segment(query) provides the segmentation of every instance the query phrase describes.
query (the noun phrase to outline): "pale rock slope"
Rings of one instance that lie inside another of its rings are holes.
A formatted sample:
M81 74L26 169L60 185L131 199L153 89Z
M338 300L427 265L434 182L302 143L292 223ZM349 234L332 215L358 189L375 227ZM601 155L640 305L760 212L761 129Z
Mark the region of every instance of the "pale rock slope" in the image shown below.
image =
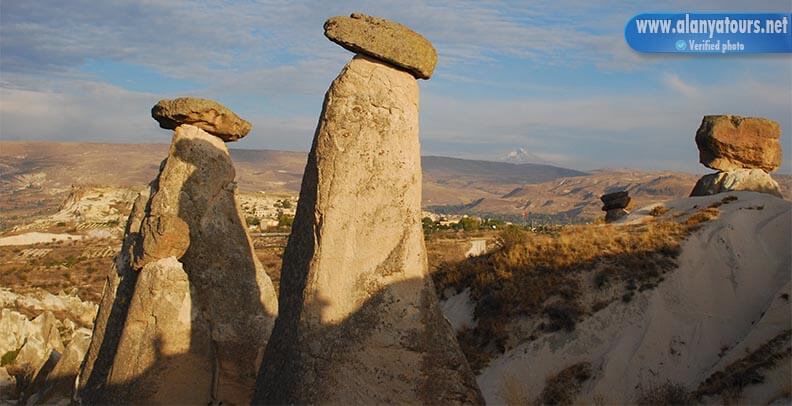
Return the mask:
M738 403L757 404L789 400L790 380L790 292L792 203L770 195L752 192L733 192L726 194L682 199L665 204L671 211L703 208L728 196L735 196L738 200L719 206L720 216L695 232L684 242L678 269L668 273L666 280L655 289L638 293L630 303L615 302L577 325L573 332L560 331L516 347L491 362L479 375L478 382L488 403L501 405L515 388L514 382L524 398L534 399L542 392L547 378L576 363L590 362L592 371L591 378L583 383L575 403L631 404L649 390L667 384L679 384L692 392L698 390L704 403L722 403L721 394L707 393L706 388L714 387L724 376L737 370L736 365L759 350L776 354L774 366L757 369L764 382L746 386L737 392ZM622 222L640 221L648 209L638 210Z

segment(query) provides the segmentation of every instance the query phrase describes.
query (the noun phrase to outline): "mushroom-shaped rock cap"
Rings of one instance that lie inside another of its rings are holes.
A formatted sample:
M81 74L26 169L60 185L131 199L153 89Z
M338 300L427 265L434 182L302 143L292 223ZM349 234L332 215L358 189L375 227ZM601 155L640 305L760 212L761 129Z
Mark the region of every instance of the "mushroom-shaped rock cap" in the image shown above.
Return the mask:
M168 129L174 129L180 125L187 124L198 127L226 142L235 141L247 135L252 127L251 123L241 118L229 109L214 101L206 99L189 97L182 97L171 100L160 100L151 110L152 117L158 122L161 128Z
M429 40L404 25L388 20L359 13L354 13L349 17L339 16L328 19L324 24L325 36L332 41L353 52L367 55L407 70L417 78L422 79L429 79L434 71L437 61L437 53Z
M604 204L602 210L607 211L613 209L621 209L626 208L629 204L631 200L629 196L628 191L619 191L602 195L600 199Z
M769 119L757 117L744 117L733 115L711 115L704 117L695 137L695 141L699 150L700 163L715 170L725 171L757 168L769 173L778 168L782 162L782 153L780 141L781 128L778 122Z

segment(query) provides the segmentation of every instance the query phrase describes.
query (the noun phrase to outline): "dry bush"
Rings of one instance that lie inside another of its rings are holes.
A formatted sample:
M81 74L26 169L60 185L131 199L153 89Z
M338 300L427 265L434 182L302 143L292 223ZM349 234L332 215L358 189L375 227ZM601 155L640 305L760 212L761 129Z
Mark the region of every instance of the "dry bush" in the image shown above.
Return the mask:
M649 405L653 406L664 405L690 405L694 404L694 398L690 392L682 385L677 383L667 382L659 386L651 386L648 388L640 388L636 404L641 405Z
M706 222L718 217L721 211L717 207L708 207L695 213L687 218L682 224L686 229L690 232L697 230Z
M789 358L792 354L792 348L790 348L790 340L792 336L792 330L785 330L774 337L757 349L744 357L726 366L723 371L716 372L699 385L695 395L699 399L704 396L720 396L724 401L738 399L744 387L750 385L763 383L765 378L762 372L771 368L781 361Z
M477 327L460 334L459 339L472 367L477 371L484 366L494 350L500 353L505 352L509 338L509 323L517 317L547 317L547 322L542 325L545 331L573 330L576 323L591 312L592 308L580 302L586 287L586 275L596 272L592 277L598 288L608 284L626 284L628 290L621 299L628 302L636 292L654 288L663 278L664 273L676 267L676 259L681 251L681 245L687 235L718 215L718 208L707 208L694 213L681 223L673 220L656 220L636 225L572 225L560 228L552 234L540 234L523 231L514 227L506 230L500 235L501 248L484 255L456 262L441 263L432 274L436 289L440 293L450 286L459 292L468 287L476 304L474 315L478 322Z
M544 328L548 331L556 331L560 330L573 331L578 320L584 315L585 311L578 302L570 301L549 305L544 308L544 314L548 316L549 321Z
M651 211L648 213L652 216L657 217L661 216L669 211L669 209L661 205L656 205L658 206L653 207Z
M564 369L554 376L548 378L539 399L539 404L546 405L572 405L581 388L583 383L589 379L592 375L591 364L587 362L580 362Z

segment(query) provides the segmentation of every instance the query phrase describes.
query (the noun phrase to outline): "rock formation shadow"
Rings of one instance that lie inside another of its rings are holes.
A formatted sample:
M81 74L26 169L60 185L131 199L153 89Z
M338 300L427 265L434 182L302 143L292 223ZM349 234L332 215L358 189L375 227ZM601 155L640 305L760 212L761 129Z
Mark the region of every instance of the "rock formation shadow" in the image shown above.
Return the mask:
M247 401L255 383L258 365L263 354L261 339L267 341L275 315L264 308L259 299L262 294L260 287L262 276L268 279L262 267L255 258L253 247L235 198L236 183L231 183L209 188L221 191L207 199L191 199L190 191L206 188L206 179L211 177L200 172L206 167L206 163L196 162L196 170L187 180L179 200L179 217L190 224L196 223L187 220L192 213L204 213L200 219L201 227L190 227L190 245L181 260L188 275L193 305L198 307L208 324L214 363L213 380L221 385L213 392L213 399L228 400L228 396L219 396L225 385L232 392L249 392L235 401ZM189 163L197 143L201 148L215 148L206 141L177 141L176 156ZM230 340L234 345L218 342L218 337L229 333L247 337L247 339ZM233 386L230 377L241 376L247 383L247 388ZM204 333L193 328L192 342L201 342ZM230 216L222 208L236 207L235 216ZM248 370L240 371L241 365L257 359L254 366L251 362ZM246 318L260 319L264 315L271 320L247 322ZM229 169L232 173L231 179L235 179L233 163ZM244 236L246 241L239 241L233 236ZM229 330L225 332L225 324L233 325ZM253 329L263 329L267 331L247 331ZM223 154L228 152L216 151Z
M260 340L251 340L244 335L262 335L256 327L269 328L274 315L261 304L259 284L263 270L254 258L253 248L235 200L234 167L226 153L203 139L177 140L169 157L162 162L160 175L150 184L150 196L146 203L142 219L133 219L134 209L126 227L124 244L114 266L104 293L115 297L104 326L97 324L94 335L101 329L104 338L79 394L84 403L205 403L215 401L247 401L252 390L262 350ZM178 191L165 191L178 195L177 217L189 226L189 243L183 255L177 258L182 264L188 280L191 307L189 349L183 353L166 355L161 351L162 338L157 336L151 344L154 348L153 360L133 378L119 382L113 381L114 369L135 367L116 364L123 336L127 334L130 306L136 294L145 294L138 285L143 268L135 266L135 259L145 256L141 231L142 225L152 214L152 202L159 191L164 168L170 158L176 158L195 167ZM230 171L230 182L213 172ZM236 215L227 211L228 207L236 207ZM223 378L241 376L239 382ZM113 292L114 278L118 278L117 287ZM240 235L247 239L248 245L241 241ZM236 335L241 335L230 345Z
M344 386L358 387L358 392L349 396L358 399L361 403L392 404L399 399L398 387L406 382L398 372L409 362L391 359L390 351L404 353L399 347L410 341L409 351L421 357L420 366L432 365L434 369L463 370L468 368L465 358L454 360L453 356L435 354L436 350L445 347L444 340L457 338L436 334L437 330L451 330L444 328L437 329L439 323L448 323L440 311L432 292L431 279L422 279L412 279L386 286L374 294L347 318L338 323L326 324L315 330L306 340L323 343L322 348L315 349L306 354L293 350L296 346L268 347L268 351L287 350L288 356L280 358L290 360L276 365L264 365L268 371L279 371L265 375L269 382L260 382L256 389L260 391L265 384L268 392L267 398L277 404L295 403L295 399L312 399L317 403L334 403L329 394L322 391L330 385L316 385L303 379L307 376L300 372L309 369L326 382L343 382ZM393 310L394 296L397 291L425 291L421 306L427 309L437 309L426 313L425 330L415 333L416 337L410 335L415 332L405 331L401 342L394 342L392 350L386 345L379 349L382 353L382 360L373 362L375 366L363 364L352 358L351 353L358 352L371 336L382 333L382 326L378 321L383 314ZM414 391L429 404L448 388L458 384L456 376L427 374ZM380 383L393 382L393 393L372 393L370 383L373 378ZM464 404L475 404L477 399L459 398L456 402ZM307 306L323 307L324 303L311 303ZM298 340L297 334L291 334L290 339ZM444 362L448 365L437 366L437 362ZM342 365L347 366L346 370L340 373Z
M294 346L268 347L268 351L287 350L287 356L277 358L286 361L276 365L268 364L261 370L269 372L259 378L256 396L265 396L261 388L274 389L276 393L267 394L267 404L286 404L295 403L295 399L312 399L314 403L335 403L334 399L325 390L335 384L357 388L356 393L346 395L356 400L354 404L394 404L402 397L399 387L410 382L397 372L404 369L413 354L419 357L418 367L433 365L432 371L441 369L463 371L468 368L466 359L455 359L454 355L436 356L442 352L447 352L447 340L457 340L454 336L446 337L436 334L437 330L452 331L448 327L440 325L448 322L439 310L430 278L408 280L386 286L376 292L348 317L337 323L326 323L306 337L301 337L296 333L290 333L289 339L323 343L322 348L312 348L305 352L296 351ZM387 335L380 320L383 314L394 311L394 298L399 296L398 291L424 291L420 306L425 309L424 331L409 330L401 331L401 341L389 343L376 342L376 336ZM432 404L431 399L437 399L448 387L458 385L458 377L451 375L427 374L413 391L419 394L425 404ZM360 362L352 355L361 353L388 361L380 364L386 368L373 368ZM372 391L371 382L383 383L394 382L392 393ZM460 396L454 402L462 404L478 404L479 399ZM321 384L306 378L305 370L311 370L310 377L321 377ZM315 307L317 311L326 304L313 302L305 305ZM368 347L364 344L374 342L379 345L375 347ZM262 387L263 379L270 380ZM446 362L439 367L436 362ZM408 342L407 351L402 348ZM467 382L474 387L476 382Z

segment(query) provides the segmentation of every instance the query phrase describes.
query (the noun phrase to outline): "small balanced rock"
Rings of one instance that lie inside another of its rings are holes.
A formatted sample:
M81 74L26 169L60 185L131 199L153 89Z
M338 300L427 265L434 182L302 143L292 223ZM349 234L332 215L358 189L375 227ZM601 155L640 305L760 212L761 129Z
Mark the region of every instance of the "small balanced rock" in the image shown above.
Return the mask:
M610 193L601 196L601 200L604 204L601 210L606 211L606 222L614 222L630 213L625 209L629 204L631 200L627 191L621 191Z
M406 70L419 79L429 79L434 71L437 61L437 53L429 40L404 25L384 19L359 13L353 13L349 17L339 16L328 19L324 25L325 36L332 41L352 52L364 54Z
M775 121L763 118L727 115L704 116L695 138L702 164L719 172L703 176L694 187L691 196L703 196L733 191L753 191L782 197L778 183L768 174L780 166L782 159L782 153L779 139L781 134L780 125Z
M252 127L251 123L243 119L226 107L212 100L190 97L181 97L171 100L160 100L151 110L151 115L163 129L176 129L179 125L186 124L192 125L220 138L227 143L241 139L249 133Z

